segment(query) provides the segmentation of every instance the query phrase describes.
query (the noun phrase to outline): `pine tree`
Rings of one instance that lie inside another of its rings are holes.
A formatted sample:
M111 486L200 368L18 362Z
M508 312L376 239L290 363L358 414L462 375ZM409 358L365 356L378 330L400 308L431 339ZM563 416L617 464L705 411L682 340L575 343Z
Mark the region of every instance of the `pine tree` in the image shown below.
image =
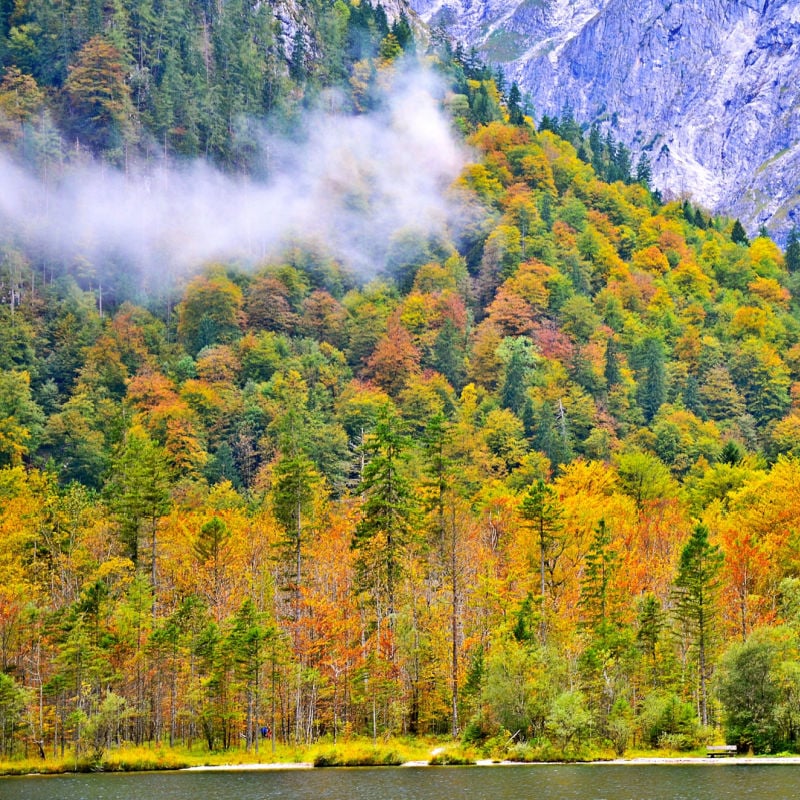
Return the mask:
M731 232L731 241L737 244L745 245L745 246L749 245L749 240L743 227L740 221L737 219L734 223Z
M292 52L289 67L289 72L290 76L295 83L300 84L304 83L307 76L306 55L306 48L305 39L302 30L298 28L295 34L293 41Z
M657 596L652 593L647 593L642 599L639 605L637 624L637 639L638 645L642 650L650 663L650 668L653 681L655 682L656 674L657 645L665 624L662 606Z
M143 534L149 537L151 580L154 593L157 587L157 532L159 519L168 512L170 505L170 471L164 450L153 442L141 428L135 426L128 434L120 453L113 466L111 478L106 487L112 509L119 521L121 538L132 561L138 566L140 561L140 538Z
M707 413L700 395L698 378L693 375L688 375L685 385L681 394L685 408L693 413L703 420L707 420Z
M800 234L796 225L794 226L788 234L785 255L785 262L787 270L791 273L800 272Z
M356 528L352 545L359 553L357 566L361 584L372 592L376 605L381 606L384 600L390 627L394 628L397 586L402 570L403 555L409 543L413 528L414 504L409 483L402 471L409 442L403 430L400 418L390 407L384 406L381 410L374 431L364 447L369 460L363 470L363 479L358 491L363 496L362 517Z
M273 472L273 507L276 518L285 531L284 546L293 563L293 573L291 583L291 591L293 598L293 611L295 619L299 619L302 581L302 565L303 553L309 531L309 517L319 477L311 461L302 449L290 444L276 462Z
M452 462L446 452L451 435L447 420L444 414L440 412L431 417L425 429L423 443L426 460L427 483L431 492L429 508L435 515L439 544L443 544L444 538L445 496L452 478Z
M413 34L406 11L401 11L400 15L391 27L391 32L394 36L402 50L409 52L413 50L414 39Z
M501 98L505 98L506 94L506 78L502 69L499 65L494 72L494 79L497 90Z
M507 339L504 343L503 349L508 354L504 380L500 395L502 405L517 414L521 412L527 396L528 376L532 363L530 348L527 340L522 337ZM508 343L507 350L504 344Z
M590 128L589 139L589 148L591 152L591 164L597 176L600 177L604 174L604 166L603 153L604 149L602 136L598 124L594 123Z
M715 633L716 602L720 583L719 575L724 561L724 556L719 546L709 542L709 530L705 525L697 524L681 553L678 570L674 585L675 612L678 620L691 638L696 653L698 673L701 723L708 725L708 682L710 675L710 650Z
M246 704L245 729L245 747L248 752L254 747L258 752L258 723L260 712L262 673L267 657L267 646L275 634L273 630L265 625L264 615L258 611L252 600L248 597L243 602L233 619L233 627L227 640L226 645L234 659L234 671L237 678L244 684Z
M575 119L572 107L567 103L563 108L556 132L563 138L577 147L582 142L582 135L580 127Z
M524 116L520 105L521 101L521 94L517 82L513 81L508 96L507 106L509 117L509 123L513 125L522 125L524 122Z
M617 149L617 145L610 130L606 134L603 144L603 168L599 176L608 182L612 182L616 179L614 166L616 158Z
M631 155L629 150L621 141L616 148L612 164L613 175L613 179L621 181L625 183L630 183L631 179Z
M433 348L433 363L435 368L446 377L451 386L458 391L463 387L466 375L465 346L465 335L459 331L452 319L447 318L437 334Z
M640 371L638 400L647 421L651 421L666 399L666 380L664 347L660 339L654 335L650 335L644 341L640 358Z
M610 622L609 587L619 563L619 556L611 547L611 535L604 519L601 518L595 531L595 535L585 558L584 576L581 585L580 603L586 616L589 627L600 637L604 635Z
M539 553L540 609L540 634L542 642L546 641L547 629L547 609L548 575L552 586L553 573L564 546L562 534L562 512L555 490L540 479L530 485L521 505L521 515L529 524L537 541Z
M652 169L649 157L646 151L642 151L638 160L636 170L636 182L639 183L649 190L652 188Z
M313 502L319 482L319 476L308 452L312 430L308 409L308 389L299 372L290 370L275 382L275 394L283 413L276 418L272 427L276 431L279 454L273 469L272 505L276 518L284 530L283 545L291 578L290 584L295 620L299 619L302 578L302 562L309 532Z
M613 336L608 339L605 356L604 376L606 381L607 388L610 389L621 382L621 374L618 361L617 348L616 342Z

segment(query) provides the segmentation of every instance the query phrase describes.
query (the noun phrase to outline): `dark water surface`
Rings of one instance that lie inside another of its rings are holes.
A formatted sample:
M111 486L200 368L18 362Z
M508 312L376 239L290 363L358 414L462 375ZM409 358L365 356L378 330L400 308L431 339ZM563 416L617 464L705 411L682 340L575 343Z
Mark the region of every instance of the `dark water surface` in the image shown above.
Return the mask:
M460 800L517 800L524 797L533 800L668 800L787 800L800 797L800 765L689 765L554 765L428 768L335 769L280 771L65 775L0 779L0 800Z

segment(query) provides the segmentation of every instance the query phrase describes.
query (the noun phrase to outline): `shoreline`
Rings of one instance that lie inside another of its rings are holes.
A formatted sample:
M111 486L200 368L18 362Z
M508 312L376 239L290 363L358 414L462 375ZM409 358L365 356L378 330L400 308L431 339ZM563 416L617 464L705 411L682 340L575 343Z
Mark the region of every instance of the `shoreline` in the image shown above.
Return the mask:
M493 767L526 766L656 766L660 765L675 766L705 766L800 765L800 756L775 757L738 756L713 758L707 757L689 756L685 757L643 757L588 761L582 762L538 762L496 761L489 759L479 759L474 764L465 766ZM179 771L269 771L319 769L333 769L337 767L315 767L312 762L277 762L273 763L252 763L221 765L202 765L183 768ZM426 761L410 761L400 764L395 768L412 768L435 767L443 765L433 765ZM363 769L363 767L343 767L350 769ZM387 767L374 767L382 769Z

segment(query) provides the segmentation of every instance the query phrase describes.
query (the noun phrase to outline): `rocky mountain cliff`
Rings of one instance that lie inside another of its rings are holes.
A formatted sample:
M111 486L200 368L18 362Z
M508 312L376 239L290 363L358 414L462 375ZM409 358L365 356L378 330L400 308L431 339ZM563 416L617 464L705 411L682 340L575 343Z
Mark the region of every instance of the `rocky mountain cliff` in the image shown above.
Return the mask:
M654 182L668 195L688 195L708 208L741 218L751 233L763 223L780 239L800 218L800 4L795 0L413 0L412 4L429 24L442 24L454 37L478 48L489 62L497 63L532 96L536 115L557 114L568 104L583 124L598 120L637 153L647 150L653 165Z

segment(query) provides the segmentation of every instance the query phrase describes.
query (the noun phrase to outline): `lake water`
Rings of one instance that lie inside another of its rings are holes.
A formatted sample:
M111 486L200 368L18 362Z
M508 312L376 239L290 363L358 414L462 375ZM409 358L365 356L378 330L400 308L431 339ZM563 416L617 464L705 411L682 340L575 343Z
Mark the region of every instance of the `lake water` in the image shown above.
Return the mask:
M521 800L725 800L787 800L800 796L800 765L720 765L696 765L554 765L432 768L330 769L284 771L177 772L169 773L69 775L45 777L0 778L0 800L459 800Z

